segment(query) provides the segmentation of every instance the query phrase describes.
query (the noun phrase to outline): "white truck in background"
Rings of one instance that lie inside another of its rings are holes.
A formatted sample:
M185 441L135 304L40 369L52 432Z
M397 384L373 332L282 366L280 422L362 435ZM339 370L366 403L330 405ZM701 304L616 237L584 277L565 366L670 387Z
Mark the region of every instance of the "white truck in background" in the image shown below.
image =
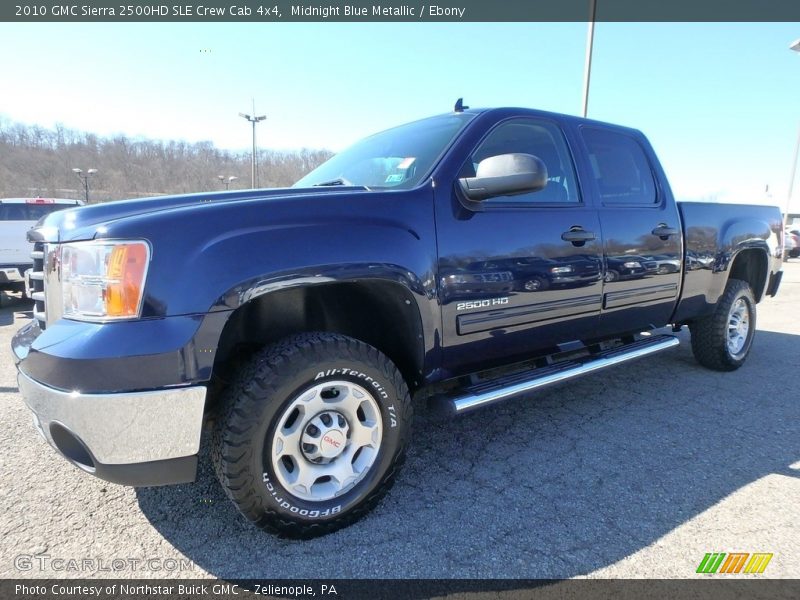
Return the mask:
M25 272L31 268L33 263L30 253L30 246L26 236L28 231L44 216L55 211L84 204L82 200L45 198L9 198L0 200L0 290L22 292L27 296Z

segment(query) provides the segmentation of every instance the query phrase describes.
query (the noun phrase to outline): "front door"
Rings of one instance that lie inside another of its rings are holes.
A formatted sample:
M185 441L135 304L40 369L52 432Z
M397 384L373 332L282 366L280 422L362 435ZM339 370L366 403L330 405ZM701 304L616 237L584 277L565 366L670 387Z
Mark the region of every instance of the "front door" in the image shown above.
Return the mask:
M479 144L461 170L459 177L473 176L477 164L487 157L510 153L527 153L539 157L548 168L548 184L543 190L533 193L493 198L485 201L476 209L468 209L461 200L456 184L437 187L436 207L439 247L438 280L443 322L443 365L454 374L529 356L537 350L549 349L555 344L592 336L597 324L602 302L602 250L599 219L596 211L585 204L577 186L573 162L561 129L555 122L537 118L515 118L497 124Z

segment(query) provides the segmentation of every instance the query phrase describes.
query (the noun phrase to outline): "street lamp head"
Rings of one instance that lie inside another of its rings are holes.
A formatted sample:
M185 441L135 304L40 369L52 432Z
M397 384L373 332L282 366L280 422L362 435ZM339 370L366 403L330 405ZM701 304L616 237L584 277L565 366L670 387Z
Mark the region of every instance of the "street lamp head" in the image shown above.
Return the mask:
M78 168L73 168L72 171L77 174L81 174L83 172L82 169Z
M795 51L800 52L800 38L798 38L798 39L791 43L789 47L791 50Z
M242 113L240 111L239 116L244 118L250 121L251 117L249 114Z
M254 117L255 121L259 122L264 120L267 118L266 115L261 115L261 116Z
M236 176L230 176L229 178L228 176L228 181L231 182L238 179L238 177Z
M218 175L217 178L221 181L222 181L226 178L222 175Z
M93 168L87 170L87 174L92 175L98 172L98 170Z

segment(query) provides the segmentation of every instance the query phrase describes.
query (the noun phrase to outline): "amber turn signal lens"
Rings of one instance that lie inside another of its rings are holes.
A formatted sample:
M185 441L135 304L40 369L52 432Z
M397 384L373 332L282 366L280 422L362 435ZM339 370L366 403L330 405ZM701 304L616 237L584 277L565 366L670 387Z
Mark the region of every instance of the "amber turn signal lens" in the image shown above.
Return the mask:
M144 280L147 267L148 255L147 247L144 243L139 242L127 244L120 244L115 246L109 258L107 268L107 284L105 295L106 312L109 317L137 317L139 310L139 306L143 293Z

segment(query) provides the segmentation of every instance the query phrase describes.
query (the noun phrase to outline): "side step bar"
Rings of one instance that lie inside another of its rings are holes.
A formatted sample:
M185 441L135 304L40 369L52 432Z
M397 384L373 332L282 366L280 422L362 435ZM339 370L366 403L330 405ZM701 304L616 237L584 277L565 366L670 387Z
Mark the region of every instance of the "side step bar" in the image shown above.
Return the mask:
M479 384L462 389L457 396L442 399L437 402L444 404L443 409L450 414L462 414L518 395L536 390L580 376L656 353L678 345L680 341L675 337L668 335L658 335L638 340L622 346L590 355L584 358L567 361Z

